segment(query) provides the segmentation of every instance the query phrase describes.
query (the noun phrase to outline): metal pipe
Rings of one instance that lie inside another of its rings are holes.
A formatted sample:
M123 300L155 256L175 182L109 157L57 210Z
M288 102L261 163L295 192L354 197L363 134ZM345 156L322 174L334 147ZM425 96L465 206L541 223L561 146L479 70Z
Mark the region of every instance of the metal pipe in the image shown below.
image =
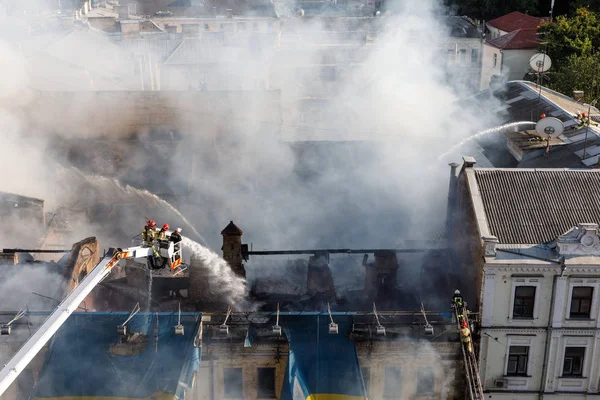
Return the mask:
M552 286L550 310L549 311L547 328L546 333L546 339L543 362L541 379L539 393L539 399L542 400L545 389L546 375L547 373L548 357L550 342L552 330L552 322L554 305L556 297L555 294L556 286L556 282L559 275L554 275L553 278L553 286Z
M12 253L68 253L72 251L70 250L46 249L3 249L2 252L5 253L11 254Z
M318 250L314 249L308 250L292 250L270 251L249 251L247 255L283 255L306 254L324 253L335 254L358 254L382 252L399 253L419 253L431 251L445 251L449 249L445 248L408 248L406 249L330 249Z

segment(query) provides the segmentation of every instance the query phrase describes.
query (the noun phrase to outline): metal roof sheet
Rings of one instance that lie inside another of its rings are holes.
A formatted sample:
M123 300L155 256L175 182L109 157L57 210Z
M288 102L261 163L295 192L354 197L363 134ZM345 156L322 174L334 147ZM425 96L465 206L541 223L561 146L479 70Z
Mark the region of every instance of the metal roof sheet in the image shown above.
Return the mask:
M477 183L479 187L491 233L499 239L500 243L519 244L534 244L550 242L580 223L600 223L600 170L552 169L479 169L474 169Z

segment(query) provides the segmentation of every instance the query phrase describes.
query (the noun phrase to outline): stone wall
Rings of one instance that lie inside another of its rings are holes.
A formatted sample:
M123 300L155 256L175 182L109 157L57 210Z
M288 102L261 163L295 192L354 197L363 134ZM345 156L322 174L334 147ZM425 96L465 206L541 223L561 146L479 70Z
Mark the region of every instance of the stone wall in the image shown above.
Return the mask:
M444 342L434 343L400 339L385 341L362 341L357 344L357 351L361 368L364 374L368 373L368 389L369 399L384 399L384 376L386 367L399 367L401 370L403 398L435 399L444 400L464 399L463 366L459 342L453 343ZM244 348L242 343L236 341L232 343L204 343L203 348L203 356L200 371L196 385L195 400L224 399L224 368L242 368L244 399L253 400L257 398L257 367L275 367L275 383L276 395L280 394L285 375L289 352L287 343L274 343L256 344L250 348ZM429 394L416 395L418 383L418 375L421 367L434 369L434 386ZM211 386L215 396L211 398Z

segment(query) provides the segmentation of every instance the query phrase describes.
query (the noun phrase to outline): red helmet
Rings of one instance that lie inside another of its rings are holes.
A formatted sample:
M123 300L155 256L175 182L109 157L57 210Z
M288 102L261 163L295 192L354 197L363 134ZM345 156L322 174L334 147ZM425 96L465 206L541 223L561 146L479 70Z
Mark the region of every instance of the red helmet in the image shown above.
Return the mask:
M586 113L584 112L580 115L584 118L586 117Z
M164 224L162 228L164 230L169 230L169 226L168 224Z
M464 320L461 324L462 327L465 328L467 327L467 322L465 321Z
M542 113L544 114L541 114L541 119L542 119L546 118L546 114Z
M156 222L152 220L148 220L148 224L150 227L154 227L156 226Z

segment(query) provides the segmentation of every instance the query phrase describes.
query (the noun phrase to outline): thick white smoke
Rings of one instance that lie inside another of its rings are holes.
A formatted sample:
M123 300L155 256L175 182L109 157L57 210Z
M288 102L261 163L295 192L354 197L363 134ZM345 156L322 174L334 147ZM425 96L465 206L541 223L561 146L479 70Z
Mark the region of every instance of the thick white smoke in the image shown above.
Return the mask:
M51 124L29 131L24 128L32 117L15 111L18 105L35 105L36 89L90 92L83 103L73 104L47 121L80 118L96 105L94 91L139 88L139 77L133 76L134 60L119 45L91 32L57 30L38 35L14 34L0 43L3 56L0 103L0 125L4 141L0 149L0 190L43 198L49 211L60 205L71 207L96 199L103 204L115 198L84 193L67 175L57 173L56 163L69 166L78 155L90 173L104 173L139 188L180 194L173 201L214 250L221 247L219 231L232 219L244 230L244 241L259 249L329 248L333 247L386 248L397 246L404 239L435 238L442 227L446 208L447 166L436 161L439 155L463 138L477 131L485 123L454 103L457 98L445 76L445 54L438 44L448 31L442 22L443 9L436 0L406 2L391 14L380 17L377 23L385 26L373 44L347 47L356 52L350 57L337 55L344 46L314 45L331 42L325 25L318 20L284 20L286 25L294 24L300 44L265 50L273 65L248 68L243 58L232 63L227 52L214 62L226 65L229 78L208 90L229 89L227 82L249 80L261 69L275 72L268 88L281 90L281 126L273 126L271 115L278 111L257 96L248 96L249 100L227 103L247 92L225 93L219 103L237 105L214 112L185 108L185 91L176 96L172 106L188 124L178 147L154 145L142 134L139 142L128 142L131 132L118 129L111 115L104 115L102 133L91 131L84 117L81 129L66 136ZM99 228L103 247L129 245L120 241L138 234L145 221L108 204L114 214L105 227L101 220L74 230L84 236ZM322 81L309 67L334 54L340 71L335 82ZM129 200L119 199L119 206L136 208L136 214L152 218L140 197L132 190ZM116 97L112 107L132 108L129 96ZM175 226L178 217L167 213L156 218ZM106 135L109 141L85 141L80 138ZM37 116L55 111L32 107ZM205 72L190 73L193 79L204 79ZM96 121L102 110L96 110L88 116ZM89 153L104 163L90 162ZM320 92L320 99L306 98ZM129 168L117 168L117 160ZM109 140L123 139L112 146ZM203 117L190 120L190 114Z

